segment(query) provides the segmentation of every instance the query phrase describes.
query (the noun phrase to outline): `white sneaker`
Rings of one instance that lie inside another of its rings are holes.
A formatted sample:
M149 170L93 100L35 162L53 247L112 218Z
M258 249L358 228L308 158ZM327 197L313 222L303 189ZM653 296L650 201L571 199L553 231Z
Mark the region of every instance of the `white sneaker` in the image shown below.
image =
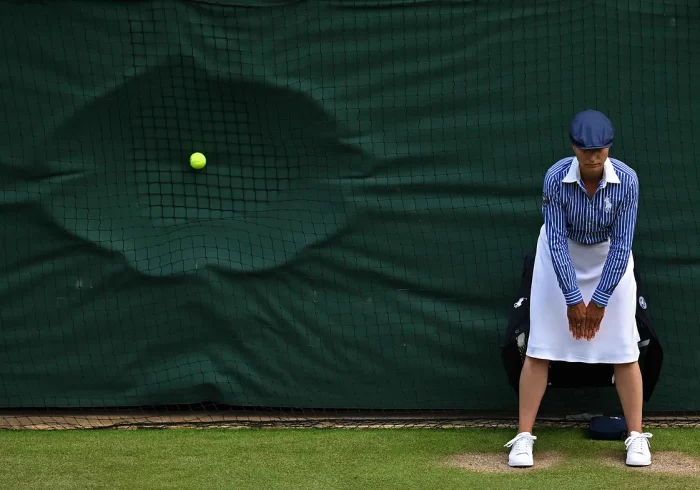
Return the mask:
M626 464L630 466L647 466L651 464L650 444L648 439L652 437L652 433L640 433L633 430L625 441L625 445L627 449L627 453Z
M523 432L518 434L515 438L508 442L504 447L512 447L511 451L510 451L508 464L512 467L530 467L534 465L533 456L533 451L534 441L538 438L527 432Z

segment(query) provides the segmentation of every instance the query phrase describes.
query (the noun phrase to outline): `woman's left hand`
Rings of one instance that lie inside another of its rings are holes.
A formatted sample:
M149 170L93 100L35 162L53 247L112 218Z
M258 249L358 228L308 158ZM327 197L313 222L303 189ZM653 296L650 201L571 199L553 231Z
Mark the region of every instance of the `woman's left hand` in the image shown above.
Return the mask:
M594 338L595 334L599 331L601 322L604 316L605 311L605 307L600 306L591 301L586 308L586 318L584 332L584 337L586 340L590 340Z

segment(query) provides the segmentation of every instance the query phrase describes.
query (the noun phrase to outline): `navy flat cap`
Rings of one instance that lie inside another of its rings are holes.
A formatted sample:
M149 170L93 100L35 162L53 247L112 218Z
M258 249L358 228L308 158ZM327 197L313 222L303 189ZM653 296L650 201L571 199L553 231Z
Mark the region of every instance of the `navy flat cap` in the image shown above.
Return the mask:
M598 149L611 147L614 139L614 128L611 122L603 113L593 110L586 110L575 115L570 124L569 133L570 139L573 145L580 149Z

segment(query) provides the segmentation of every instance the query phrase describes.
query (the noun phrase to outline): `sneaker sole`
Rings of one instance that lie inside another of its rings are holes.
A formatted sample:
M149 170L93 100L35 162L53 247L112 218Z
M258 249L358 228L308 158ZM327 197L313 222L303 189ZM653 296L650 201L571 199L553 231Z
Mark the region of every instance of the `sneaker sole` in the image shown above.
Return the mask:
M511 467L515 468L524 467L530 467L534 466L534 463L530 464L513 464L509 461L508 465Z
M651 465L651 461L647 461L649 462L635 463L626 462L627 467L628 466L635 467L640 467L649 466Z

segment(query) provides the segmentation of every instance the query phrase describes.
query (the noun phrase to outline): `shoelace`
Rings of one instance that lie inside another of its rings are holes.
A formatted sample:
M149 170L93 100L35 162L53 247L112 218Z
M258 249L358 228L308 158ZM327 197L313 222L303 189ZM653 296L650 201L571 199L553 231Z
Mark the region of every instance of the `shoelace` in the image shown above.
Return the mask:
M625 445L627 449L633 444L637 444L634 448L635 451L642 451L644 442L645 442L650 446L648 439L654 436L650 433L640 433L633 436L629 436L625 441Z
M519 434L514 438L503 446L509 448L515 444L515 451L518 453L526 451L530 448L528 442L532 442L538 438L529 434Z

